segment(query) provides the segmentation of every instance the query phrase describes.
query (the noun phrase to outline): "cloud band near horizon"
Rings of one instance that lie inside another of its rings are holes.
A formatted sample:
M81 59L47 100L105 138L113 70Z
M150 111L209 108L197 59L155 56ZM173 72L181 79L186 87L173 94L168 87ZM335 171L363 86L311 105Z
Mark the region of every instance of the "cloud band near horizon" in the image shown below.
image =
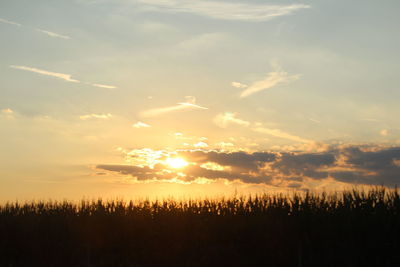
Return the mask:
M252 153L242 152L233 152L229 153L218 151L193 150L179 151L176 156L184 158L189 162L189 166L176 172L172 171L162 163L158 163L153 166L113 165L103 164L96 167L100 169L131 176L139 181L179 179L185 182L192 182L199 178L203 178L211 180L224 179L230 181L238 181L248 184L263 184L281 187L296 187L301 188L306 180L322 181L328 179L332 179L337 182L355 185L377 185L396 186L400 181L400 147L358 146L349 146L347 147L332 147L323 152L317 153L285 152L256 152ZM129 157L136 157L140 154L131 153Z

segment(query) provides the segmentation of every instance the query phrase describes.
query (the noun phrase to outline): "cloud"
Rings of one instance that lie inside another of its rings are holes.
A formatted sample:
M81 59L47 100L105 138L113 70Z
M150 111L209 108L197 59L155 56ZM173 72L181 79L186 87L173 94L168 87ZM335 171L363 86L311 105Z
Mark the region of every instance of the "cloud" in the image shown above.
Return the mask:
M20 27L24 27L28 28L32 30L32 29L36 30L36 31L47 35L51 37L59 38L64 39L72 39L68 36L64 35L49 31L43 29L30 27L28 26L24 26L21 24L16 22L3 19L0 18L0 22L16 26Z
M207 51L208 52L212 49L223 49L224 45L233 41L230 35L226 33L211 32L213 33L206 33L194 36L188 39L186 39L177 44L178 49L180 54L186 52L190 54L195 53L199 53L203 51Z
M97 168L99 169L121 173L119 174L131 175L140 181L151 180L164 180L171 179L175 177L175 174L173 174L165 172L160 172L160 170L148 167L149 166L139 167L141 166L119 165L109 165L105 164L103 165L98 165Z
M278 85L282 84L286 84L299 79L301 75L288 75L288 73L284 71L279 68L278 67L275 71L268 73L265 79L258 81L255 82L242 91L240 95L241 99L264 90L269 89Z
M319 123L318 124L322 122L318 120L313 118L309 118L309 120L315 123Z
M313 143L314 141L302 138L303 137L296 136L285 132L279 129L271 129L263 127L257 127L253 128L253 131L260 133L267 134L272 136L289 140L297 142L308 143Z
M208 147L208 144L204 142L198 142L193 145L195 148L203 148Z
M154 21L147 21L140 24L136 25L136 28L141 31L145 33L154 33L156 34L169 33L169 34L177 32L177 30L174 26L167 24Z
M267 21L278 17L291 14L296 11L303 9L310 8L310 6L302 4L278 5L258 4L260 5L245 3L230 3L226 2L204 1L172 0L138 0L139 3L145 4L148 8L143 11L153 11L167 13L187 13L210 17L215 19L244 21L257 22Z
M149 155L154 158L157 154L159 161L152 161L154 165L98 165L96 168L133 176L139 180L179 180L185 182L192 182L199 178L212 180L223 179L230 181L239 181L250 184L264 184L290 188L299 188L305 186L306 181L314 181L310 184L331 180L341 183L365 185L379 185L394 186L400 182L400 147L360 146L337 147L333 146L326 151L317 153L303 152L268 152L263 151L250 153L246 152L225 152L209 150L187 150L174 152L160 151L147 151L136 150L127 154L133 160L139 159L145 155ZM168 167L162 160L173 155L184 158L189 163L187 167L177 171Z
M396 163L400 158L400 147L383 148L377 147L362 147L352 146L354 147L349 147L342 150L342 160L344 161L344 165L349 168L349 170L333 172L331 175L337 180L349 183L357 183L379 185L383 184L391 186L398 185L400 181L400 166Z
M380 131L380 135L384 136L388 136L389 135L389 131L386 129L384 129Z
M201 164L209 162L215 163L222 166L228 167L235 171L242 172L257 171L264 163L268 162L272 162L276 157L276 153L266 152L256 152L252 153L242 152L230 152L208 151L182 151L178 152L178 156L180 156L191 162L194 162L198 164Z
M379 120L378 119L370 118L365 118L361 120L365 121L374 122L379 122Z
M233 82L230 84L234 87L239 88L247 88L248 86L248 85L240 83L241 82Z
M97 87L105 88L109 89L113 89L117 88L117 87L109 85L98 84L94 83L94 84L89 83L80 81L75 79L72 79L72 75L68 74L54 72L27 66L10 65L10 67L15 69L28 71L36 73L43 75L49 76L64 80L64 81L76 83L82 83L90 85Z
M49 76L55 77L66 81L69 82L80 83L80 81L76 80L71 78L71 75L67 74L60 73L54 72L49 71L35 68L24 66L20 66L12 65L9 67L16 69L28 71L44 75Z
M231 148L235 146L236 145L230 142L220 142L215 144L218 148L219 147L224 150L224 149L229 148Z
M326 152L322 153L282 153L279 160L275 162L271 165L271 169L276 170L283 176L310 177L314 179L320 179L328 177L328 172L324 171L320 171L325 167L331 166L336 162L335 153L331 152Z
M172 106L157 108L144 111L143 111L139 114L143 117L152 117L160 115L167 113L178 111L188 110L195 109L200 109L207 110L208 108L195 104L196 100L195 98L191 96L187 96L186 99L188 101L175 104L177 105Z
M12 109L8 108L4 108L6 109L1 109L0 112L0 117L2 117L8 119L14 119L16 114L15 113Z
M214 119L214 123L220 127L222 128L226 128L228 126L232 124L234 124L247 127L248 126L250 126L250 122L237 118L237 114L236 113L226 112L224 113L218 114Z
M147 166L113 165L109 165L105 164L96 166L99 169L106 170L135 177L138 181L151 180L157 180L162 181L170 179L177 179L184 182L192 182L199 178L214 179L241 180L250 183L261 183L267 181L267 177L262 178L256 173L266 162L270 162L275 158L275 154L267 153L256 153L250 154L243 152L225 153L197 151L180 151L174 156L182 157L191 164L176 172L161 161L153 165L153 167ZM136 157L141 154L131 154L130 157ZM219 168L210 168L210 166L217 167Z
M14 114L14 111L12 109L8 108L4 109L3 110L2 108L1 113L6 115L10 115Z
M118 87L110 85L99 84L93 83L95 84L90 84L93 86L102 88L111 89L115 89Z
M252 123L248 121L238 118L236 113L226 112L217 115L214 119L214 123L220 127L225 128L233 124L245 127L249 127L252 131L264 134L297 142L306 143L313 143L314 141L290 134L279 129L273 129L262 127L262 124L258 123Z
M188 106L181 105L177 104L179 105L165 107L152 109L141 112L141 116L146 117L152 117L160 115L166 113L183 110L187 109Z
M51 37L59 38L64 39L72 39L69 36L63 35L49 31L37 28L35 30L39 32L43 33Z
M23 26L22 25L16 22L11 21L4 19L0 18L0 22L7 24L18 26L21 27L19 26Z
M109 113L105 114L97 114L91 113L93 114L82 115L78 117L82 120L97 119L109 119L113 117L112 114Z
M393 160L393 164L398 167L400 167L400 159L396 158L394 159Z
M178 105L189 107L191 107L199 109L203 109L207 110L208 108L194 104L190 103L180 102L182 103L178 103Z
M144 123L140 121L136 122L136 123L132 125L132 127L137 128L145 128L152 127L148 124Z

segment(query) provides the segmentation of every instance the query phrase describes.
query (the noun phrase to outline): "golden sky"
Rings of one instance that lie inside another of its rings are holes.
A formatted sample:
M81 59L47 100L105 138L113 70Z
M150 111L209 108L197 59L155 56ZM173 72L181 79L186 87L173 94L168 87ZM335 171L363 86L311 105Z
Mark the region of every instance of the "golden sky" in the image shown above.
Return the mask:
M174 197L212 196L225 194L317 190L339 190L344 187L371 185L398 185L400 170L400 144L399 71L398 1L387 1L384 5L375 1L352 2L344 1L258 1L122 0L27 1L16 0L0 2L0 69L0 201L56 198L79 199L83 197Z

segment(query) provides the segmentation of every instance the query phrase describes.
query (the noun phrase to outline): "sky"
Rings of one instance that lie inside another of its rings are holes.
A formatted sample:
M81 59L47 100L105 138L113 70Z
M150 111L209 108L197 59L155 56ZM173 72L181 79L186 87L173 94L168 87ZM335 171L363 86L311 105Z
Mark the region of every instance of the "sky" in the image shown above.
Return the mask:
M248 194L289 191L336 190L358 186L382 185L392 187L400 182L400 123L399 52L400 1L395 0L379 1L309 0L276 1L104 0L38 1L18 0L2 0L0 7L0 201L47 199L178 197L218 196L235 193Z

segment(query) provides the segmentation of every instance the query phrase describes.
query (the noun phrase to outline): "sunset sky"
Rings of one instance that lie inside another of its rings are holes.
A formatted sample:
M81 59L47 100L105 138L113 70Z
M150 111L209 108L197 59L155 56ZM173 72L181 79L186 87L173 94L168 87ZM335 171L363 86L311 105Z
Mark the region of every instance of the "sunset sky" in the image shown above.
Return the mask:
M2 0L0 7L0 201L38 199L79 199L83 197L186 197L293 190L338 190L356 185L380 185L393 186L400 183L400 52L400 4L399 0L376 1L312 0L272 1L94 0L51 1L47 0Z

